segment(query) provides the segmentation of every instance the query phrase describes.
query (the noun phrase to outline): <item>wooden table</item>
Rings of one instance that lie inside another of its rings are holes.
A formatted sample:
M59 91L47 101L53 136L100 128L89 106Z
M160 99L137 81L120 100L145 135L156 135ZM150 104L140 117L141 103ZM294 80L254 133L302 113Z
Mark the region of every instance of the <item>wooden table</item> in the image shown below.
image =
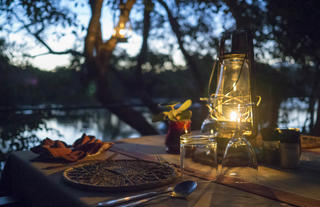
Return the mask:
M179 162L179 155L166 154L164 144L164 136L146 136L141 138L129 139L124 139L118 142L108 151L102 153L97 156L84 159L75 163L69 164L53 163L34 161L37 155L29 151L14 152L9 157L2 177L5 184L12 193L25 201L27 205L36 206L75 206L79 207L86 206L94 206L99 202L118 197L133 194L138 192L126 193L111 193L82 190L67 184L62 178L62 171L70 167L78 165L89 160L124 159L140 159L158 161L159 157L163 160L170 162L174 166L178 166ZM148 206L197 206L201 207L212 206L290 206L290 204L305 206L320 206L320 177L318 171L311 171L301 167L292 171L259 166L259 173L258 182L247 185L236 185L226 182L218 183L214 182L210 182L198 176L190 176L191 179L198 181L198 189L186 199L172 199L168 198L154 201L148 204Z

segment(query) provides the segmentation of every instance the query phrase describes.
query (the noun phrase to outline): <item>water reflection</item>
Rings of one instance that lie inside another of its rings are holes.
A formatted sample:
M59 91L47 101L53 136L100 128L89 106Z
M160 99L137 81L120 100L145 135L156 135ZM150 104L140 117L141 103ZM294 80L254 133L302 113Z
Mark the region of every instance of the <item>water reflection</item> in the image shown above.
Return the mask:
M113 141L121 138L134 137L138 137L141 135L137 131L125 123L120 120L116 116L105 109L82 109L80 110L71 110L65 111L57 110L51 112L54 114L53 118L45 119L44 121L46 125L50 130L43 130L39 129L31 132L25 132L28 133L33 133L41 139L48 137L52 139L59 139L64 141L69 144L71 144L84 133L89 135L93 135L100 139L104 141Z
M68 144L72 144L77 139L84 133L95 136L104 141L114 141L118 139L125 138L140 137L140 133L125 123L118 119L118 117L111 113L106 109L102 108L94 109L59 110L50 110L40 112L39 110L29 110L14 112L7 112L12 119L7 125L0 125L0 133L2 140L2 145L0 145L0 150L1 154L5 154L10 151L29 149L47 137L64 141ZM143 112L143 115L151 122L151 114L144 108L138 107L135 109ZM30 120L32 119L36 120L31 123L21 123L21 125L15 125L21 120ZM160 132L164 126L160 123L152 123ZM4 129L8 129L8 126L11 127L14 133L10 132L5 134L6 138L4 140ZM4 113L0 114L3 118ZM36 116L37 114L41 114L41 116Z
M0 160L3 159L3 155L9 151L28 149L47 137L64 141L69 144L71 144L84 133L95 136L104 141L114 141L123 138L139 137L140 135L136 130L120 120L106 109L102 108L95 108L93 109L80 109L58 110L24 110L24 111L0 113L0 136L1 140L0 151ZM307 115L307 105L305 101L302 101L297 98L291 98L281 104L278 124L280 128L290 127L301 128L304 126ZM160 133L165 133L166 129L164 123L160 122L156 123L152 123ZM138 107L134 109L141 111L151 124L151 114L143 107Z
M308 100L302 100L298 98L290 98L283 102L282 102L280 107L278 124L279 128L298 128L302 129L304 126L308 126L310 123L310 119L307 119L308 115ZM315 120L316 118L316 110L315 110L314 114ZM317 103L315 107L316 109L317 107Z
M101 108L99 109L62 110L52 110L51 113L52 117L43 119L43 121L49 130L45 130L44 128L25 132L27 134L33 133L41 139L48 137L52 139L60 139L70 144L84 133L96 136L96 137L105 141L111 141L123 138L139 137L141 135L136 130L120 120L106 109ZM293 128L302 128L306 121L308 105L306 101L303 101L298 98L290 98L283 102L280 107L278 125L280 128L284 128L288 127ZM141 111L147 120L151 121L151 115L145 107L137 107L134 109ZM160 132L164 133L165 127L163 123L152 123Z

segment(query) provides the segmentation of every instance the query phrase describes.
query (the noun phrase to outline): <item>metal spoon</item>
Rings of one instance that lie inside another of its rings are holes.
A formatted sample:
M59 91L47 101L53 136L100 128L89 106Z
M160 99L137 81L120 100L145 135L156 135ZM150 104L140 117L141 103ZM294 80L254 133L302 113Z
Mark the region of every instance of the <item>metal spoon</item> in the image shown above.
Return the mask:
M185 198L195 190L197 186L197 183L194 181L186 181L176 185L172 192L169 193L170 198L171 197L178 198ZM130 203L119 206L120 207L132 207L137 206L141 204L146 203L150 201L158 198L164 195L162 194L147 198Z
M118 199L106 201L107 202L102 202L98 203L97 207L115 206L123 203L140 199L144 199L135 202L124 205L122 206L133 206L138 205L142 203L144 203L159 197L166 193L170 193L169 195L173 197L185 197L191 193L196 189L197 185L198 184L194 181L183 181L185 182L178 183L174 188L170 187L169 186L166 190L155 192L150 192L136 195L132 196L125 197ZM148 199L147 200L148 197L152 197Z

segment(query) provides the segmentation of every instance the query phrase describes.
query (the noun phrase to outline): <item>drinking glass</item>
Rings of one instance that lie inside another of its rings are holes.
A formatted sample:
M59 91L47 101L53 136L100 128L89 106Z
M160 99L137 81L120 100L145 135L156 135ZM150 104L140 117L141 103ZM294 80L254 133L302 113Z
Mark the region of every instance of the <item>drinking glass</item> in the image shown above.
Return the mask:
M239 183L242 182L255 182L257 178L258 169L258 165L256 155L254 150L252 146L249 142L244 135L244 133L247 129L246 122L246 117L245 115L247 110L245 106L241 106L241 108L239 104L238 109L239 118L238 120L234 135L229 141L225 150L221 166L221 171L218 179L223 179L227 177L235 178L232 181Z
M193 133L190 133L181 135L180 140L180 163L182 178L186 172L190 172L204 177L212 181L216 179L218 174L217 153L217 143L214 134Z

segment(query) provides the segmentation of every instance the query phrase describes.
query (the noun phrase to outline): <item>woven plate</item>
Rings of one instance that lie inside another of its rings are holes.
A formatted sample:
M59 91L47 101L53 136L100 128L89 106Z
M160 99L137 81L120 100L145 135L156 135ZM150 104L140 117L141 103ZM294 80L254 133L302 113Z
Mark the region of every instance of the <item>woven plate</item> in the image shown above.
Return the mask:
M128 191L159 187L173 182L176 176L175 170L169 166L154 162L138 160L109 160L107 161L101 161L70 168L66 169L63 174L64 179L69 183L83 188L104 191Z

